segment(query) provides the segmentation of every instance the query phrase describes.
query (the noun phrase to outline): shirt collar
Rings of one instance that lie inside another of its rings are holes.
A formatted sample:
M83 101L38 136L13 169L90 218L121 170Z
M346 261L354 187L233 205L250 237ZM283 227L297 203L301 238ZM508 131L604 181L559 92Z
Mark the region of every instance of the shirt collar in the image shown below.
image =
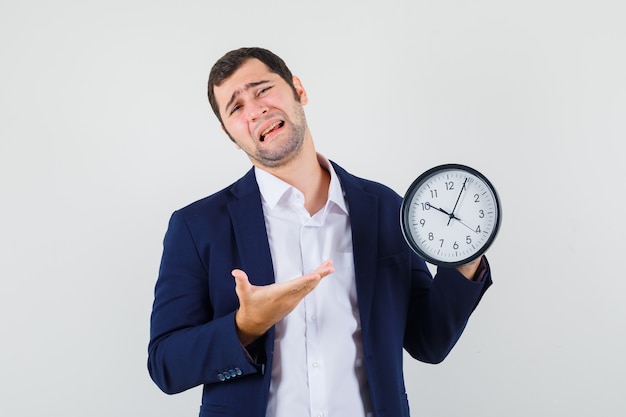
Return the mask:
M285 194L289 191L297 191L294 187L266 171L255 166L255 174L257 183L262 197L264 201L270 208L274 208ZM338 177L332 165L324 156L318 153L317 156L319 164L330 173L330 183L328 193L328 203L333 203L348 215L348 211L343 191Z

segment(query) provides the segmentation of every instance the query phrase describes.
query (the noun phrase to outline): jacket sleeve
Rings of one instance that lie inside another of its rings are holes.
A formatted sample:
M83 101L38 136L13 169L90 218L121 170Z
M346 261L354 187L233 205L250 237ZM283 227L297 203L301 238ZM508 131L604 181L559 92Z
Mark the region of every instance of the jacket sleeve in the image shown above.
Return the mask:
M183 216L177 212L172 215L164 241L163 254L154 296L148 351L148 371L159 388L169 394L178 393L201 384L222 383L262 371L262 367L253 363L237 338L234 317L237 306L232 276L209 277L208 257L203 254L210 252L199 249ZM211 298L209 279L215 279L220 285L231 287L233 302L231 310L216 314Z
M411 293L405 336L404 346L408 353L415 358L428 363L438 363L444 360L459 339L471 315L484 293L491 284L491 273L485 257L483 262L480 282L466 279L463 275L454 268L439 267L433 280L425 264L421 259L414 257L413 265Z

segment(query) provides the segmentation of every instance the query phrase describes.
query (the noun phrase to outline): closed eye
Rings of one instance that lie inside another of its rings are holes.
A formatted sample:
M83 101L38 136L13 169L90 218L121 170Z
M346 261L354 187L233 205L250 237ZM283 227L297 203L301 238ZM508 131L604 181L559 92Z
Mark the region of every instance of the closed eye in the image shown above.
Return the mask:
M242 106L240 104L236 104L232 106L230 113L230 115L232 115L236 112L241 109Z
M236 100L240 99L240 97L244 92L257 87L267 85L267 87L261 89L256 93L256 97L260 96L273 86L267 84L271 82L268 80L262 80L260 81L252 82L247 84L241 89L234 92L225 107L225 111L227 111L229 116L236 112L241 108L241 104L236 104Z
M257 95L257 97L259 97L263 95L274 86L269 85L271 86L267 86L258 90Z

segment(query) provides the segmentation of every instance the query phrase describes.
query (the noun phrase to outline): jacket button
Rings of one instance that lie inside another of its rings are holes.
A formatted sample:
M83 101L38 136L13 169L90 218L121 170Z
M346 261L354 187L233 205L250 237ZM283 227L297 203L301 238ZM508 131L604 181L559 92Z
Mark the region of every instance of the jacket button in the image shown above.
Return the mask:
M238 367L234 369L235 372L237 376L241 376L242 374L242 370L241 372L240 367L239 369Z
M230 379L230 377L231 377L229 372L223 372L223 374L222 374L225 379Z
M237 376L237 372L236 374L235 370L231 369L230 371L229 369L229 373L230 377L235 377Z
M217 375L218 379L222 382L226 379L224 377L221 373Z

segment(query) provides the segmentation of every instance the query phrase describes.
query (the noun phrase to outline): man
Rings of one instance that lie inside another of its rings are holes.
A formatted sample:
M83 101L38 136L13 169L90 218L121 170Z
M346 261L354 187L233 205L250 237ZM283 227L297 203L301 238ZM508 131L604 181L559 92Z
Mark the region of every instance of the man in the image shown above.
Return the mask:
M154 381L166 393L176 393L203 384L203 397L200 416L290 417L297 416L410 416L402 371L403 348L420 361L437 363L444 359L459 338L472 311L491 282L489 267L483 258L458 268L440 268L433 280L425 264L406 245L399 224L400 197L385 186L355 177L317 153L302 107L309 101L301 81L293 76L280 57L262 48L244 48L227 53L212 67L208 85L209 101L226 134L249 158L254 168L231 186L173 213L166 236L151 321L148 368Z

